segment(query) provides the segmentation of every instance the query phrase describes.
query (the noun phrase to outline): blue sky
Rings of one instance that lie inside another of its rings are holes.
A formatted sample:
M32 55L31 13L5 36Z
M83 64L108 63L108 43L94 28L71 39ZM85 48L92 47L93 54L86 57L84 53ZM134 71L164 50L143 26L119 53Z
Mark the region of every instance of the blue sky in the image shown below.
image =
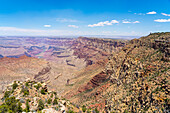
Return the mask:
M0 0L0 35L15 35L46 36L69 35L112 35L135 36L140 36L149 34L151 32L170 32L170 0Z

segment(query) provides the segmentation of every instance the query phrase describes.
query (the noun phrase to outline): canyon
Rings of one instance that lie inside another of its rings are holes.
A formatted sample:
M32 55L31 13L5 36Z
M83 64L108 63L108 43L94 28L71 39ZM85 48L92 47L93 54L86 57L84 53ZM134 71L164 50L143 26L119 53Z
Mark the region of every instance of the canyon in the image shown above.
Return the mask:
M169 69L170 65L170 32L164 33L152 33L147 36L136 39L129 40L111 39L107 39L88 37L71 38L41 37L1 37L0 41L0 91L2 97L7 85L15 81L23 81L28 80L45 83L51 91L56 91L58 96L67 100L78 110L83 104L90 110L98 109L101 112L154 112L158 112L162 109L163 113L169 109L169 77L170 73Z
M39 81L46 82L51 90L56 90L60 94L69 88L67 85L72 82L72 79L79 76L79 72L86 70L86 68L97 66L99 68L104 65L107 58L112 52L118 51L124 46L126 41L120 41L108 39L104 39L90 38L80 37L76 39L69 38L65 38L33 37L1 37L0 53L1 57L0 68L1 86L0 91L2 92L6 87L4 86L11 82L17 80L23 81L29 79Z

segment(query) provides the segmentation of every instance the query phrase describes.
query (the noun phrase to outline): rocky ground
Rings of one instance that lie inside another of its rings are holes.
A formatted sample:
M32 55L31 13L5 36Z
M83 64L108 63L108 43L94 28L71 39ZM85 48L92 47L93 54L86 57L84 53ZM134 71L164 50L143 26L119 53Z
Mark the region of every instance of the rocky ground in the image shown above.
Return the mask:
M111 77L112 86L110 86L107 98L107 104L106 111L133 112L169 112L169 94L170 82L169 84L170 76L169 78L170 73L169 69L170 65L169 61L170 51L168 51L170 47L169 43L170 41L170 33L155 33L148 36L137 39L131 40L130 44L126 46L117 54L112 57L108 65L114 66L109 70L113 70L114 74ZM123 57L120 59L116 58L119 56Z
M4 96L0 99L2 100L0 107L0 111L1 113L10 112L14 113L19 112L39 112L41 111L43 113L43 112L48 113L58 113L71 112L72 110L77 111L81 110L72 105L70 102L64 99L58 98L57 93L53 91L49 91L46 84L41 82L37 82L28 80L24 82L19 81L15 81L7 86L7 88L4 92Z
M170 65L169 61L170 51L170 42L170 33L155 33L149 35L145 37L141 37L140 39L135 39L131 40L128 44L119 51L109 56L107 63L104 67L100 68L96 73L91 73L91 79L88 79L87 82L81 82L79 86L77 83L73 84L73 88L72 91L66 93L65 97L69 99L72 102L74 102L80 105L85 105L89 108L97 108L102 111L107 112L168 112L169 108L169 92L170 82L169 84L170 76L169 78L170 73L169 69ZM77 80L81 79L82 81L87 79L81 78L77 79Z

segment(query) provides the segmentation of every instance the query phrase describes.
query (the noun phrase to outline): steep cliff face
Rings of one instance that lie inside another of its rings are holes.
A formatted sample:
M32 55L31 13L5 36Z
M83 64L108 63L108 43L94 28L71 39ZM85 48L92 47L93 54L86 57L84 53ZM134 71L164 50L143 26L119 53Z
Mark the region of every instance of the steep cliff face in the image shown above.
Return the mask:
M111 77L111 82L114 84L110 88L109 94L108 95L106 111L132 112L168 112L169 107L169 79L170 79L169 75L170 71L169 69L170 65L169 60L169 51L170 46L169 45L170 33L155 33L148 36L137 39L131 40L129 44L123 48L120 52L112 57L108 65L112 65L112 68L109 69L114 71ZM122 56L122 58L118 59L118 56Z
M159 49L163 54L164 52L163 59L163 60L170 61L170 37L169 35L170 33L156 33L152 34L148 35L150 36L144 37L141 38L142 42L145 42L147 46L152 47L150 48Z
M86 45L87 46L91 46L99 49L100 50L104 51L108 53L111 53L116 51L117 48L118 50L118 47L122 47L125 46L126 42L126 41L121 40L107 39L94 38L80 37L76 40L82 44Z
M108 72L103 72L102 70L102 72L96 75L85 85L81 87L79 87L78 92L80 92L80 93L85 91L90 90L99 86L103 83L107 81L107 79L108 81L111 74Z
M84 37L80 37L74 41L72 46L71 47L74 51L74 55L75 55L79 58L84 58L87 63L87 67L89 65L91 65L95 63L101 59L105 59L112 53L118 51L123 47L125 46L126 42L126 41L115 40L109 39L90 38Z
M169 41L170 33L155 33L145 37L141 37L140 39L135 39L131 40L128 44L119 51L109 56L108 59L107 64L92 77L88 82L82 83L83 85L77 89L73 89L78 92L70 96L68 92L65 96L72 101L78 104L84 104L92 108L96 107L102 111L109 112L164 112L168 112L170 102L169 101L169 82L170 76L169 78L170 71L169 66L170 68L169 57Z
M128 41L122 40L103 39L91 38L83 37L79 37L78 39L74 41L73 45L71 47L74 51L74 55L81 59L85 59L86 63L86 68L79 72L76 77L70 80L70 84L68 86L71 91L69 90L66 92L64 97L79 105L83 104L87 104L91 105L91 107L101 106L102 109L104 106L104 102L103 98L100 99L101 94L110 86L109 79L110 81L110 77L113 72L109 70L105 70L105 67L109 60L108 57L116 53L121 50L121 48L125 46L127 42ZM89 103L95 103L96 99L98 97L98 101L96 105L92 105Z

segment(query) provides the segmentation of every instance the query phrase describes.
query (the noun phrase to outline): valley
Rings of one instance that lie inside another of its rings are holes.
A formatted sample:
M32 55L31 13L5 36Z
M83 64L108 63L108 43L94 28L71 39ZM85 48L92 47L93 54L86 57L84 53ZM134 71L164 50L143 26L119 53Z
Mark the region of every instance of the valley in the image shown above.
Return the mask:
M0 52L1 57L0 60L0 89L1 97L3 97L3 93L6 89L7 85L15 81L20 81L24 82L29 80L39 82L43 82L48 85L49 90L57 92L58 97L68 100L76 109L81 111L80 107L83 105L87 107L87 109L92 110L96 109L102 112L142 112L147 111L151 112L156 111L160 111L156 108L167 110L169 105L169 69L170 65L169 62L170 50L169 52L170 32L165 33L154 33L138 39L126 40L94 38L85 37L71 38L27 37L13 37L12 39L8 37L1 37ZM5 40L7 44L6 44L1 40Z
M118 50L125 45L125 42L115 41L104 39L106 40L100 39L96 39L80 37L77 39L61 38L27 37L1 37L0 55L2 56L1 61L1 69L2 73L0 73L1 80L2 84L1 93L4 89L6 84L16 80L24 80L28 79L46 82L51 89L57 90L60 95L67 87L65 89L65 85L68 84L68 81L72 82L71 79L77 77L79 72L84 71L85 68L89 66L93 67L93 64L99 68L100 66L105 64L103 60L106 60L108 56L113 52ZM5 41L5 44L2 42ZM116 42L121 42L119 43Z

